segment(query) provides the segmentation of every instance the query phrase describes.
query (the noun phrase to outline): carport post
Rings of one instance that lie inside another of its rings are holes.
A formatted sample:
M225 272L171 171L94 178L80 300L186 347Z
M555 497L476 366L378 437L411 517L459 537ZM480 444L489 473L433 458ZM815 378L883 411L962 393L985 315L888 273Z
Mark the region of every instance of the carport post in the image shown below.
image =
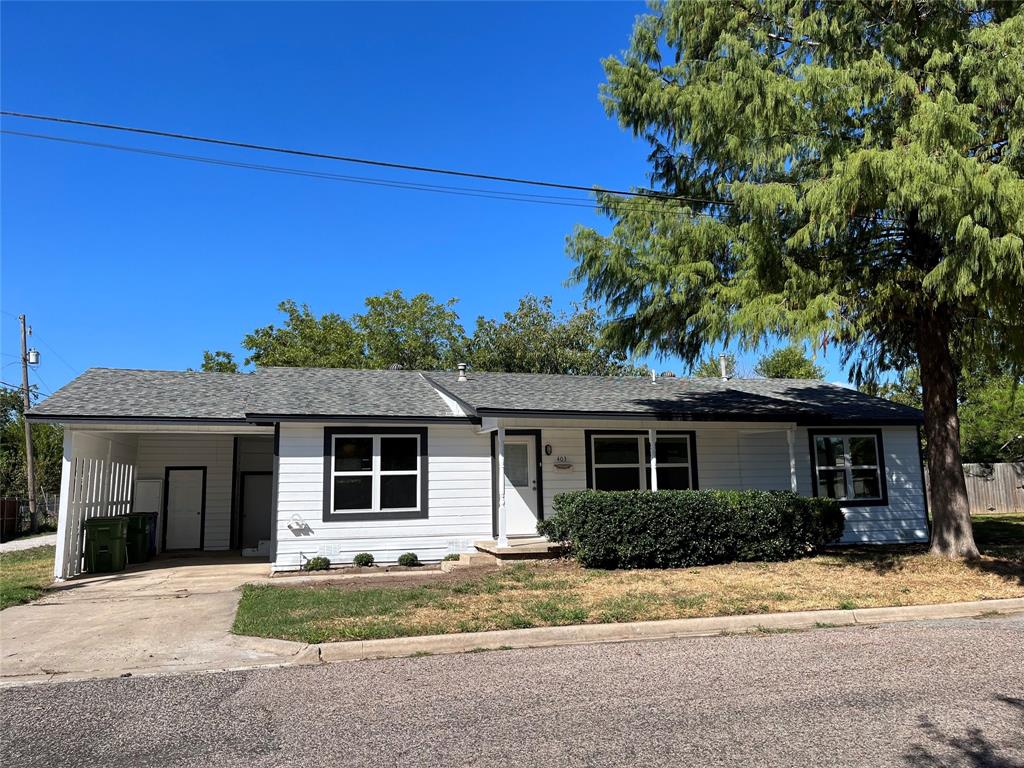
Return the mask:
M498 533L497 546L502 547L508 547L507 524L507 512L505 482L505 429L502 425L497 430L496 443L497 455L498 520Z
M650 491L658 491L657 466L657 459L656 442L657 430L652 428L648 430L648 438L650 446L650 462L651 474Z
M61 485L58 513L57 538L54 566L54 576L56 580L63 580L66 576L66 568L69 546L69 521L71 500L72 470L73 431L66 425L64 431Z
M796 427L790 427L787 431L787 439L789 455L791 489L795 494L798 490L795 451L795 439Z

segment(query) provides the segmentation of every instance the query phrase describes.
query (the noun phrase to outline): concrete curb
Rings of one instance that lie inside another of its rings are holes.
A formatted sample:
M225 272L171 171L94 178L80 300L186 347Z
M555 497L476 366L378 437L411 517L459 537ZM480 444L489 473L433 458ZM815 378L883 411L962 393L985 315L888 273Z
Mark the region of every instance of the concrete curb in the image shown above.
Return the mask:
M474 651L668 639L778 630L792 630L878 624L929 619L961 618L992 614L1004 614L1024 611L1024 597L948 604L842 610L827 610L610 624L579 625L375 640L326 643L319 646L319 657L322 662L391 658L421 654L442 654Z
M225 643L239 650L238 664L225 663L209 665L172 664L112 671L75 671L0 677L0 689L16 687L120 677L149 677L295 667L337 662L493 650L552 647L594 643L613 643L836 627L866 626L920 620L966 618L1024 612L1024 597L945 604L841 610L827 610L625 623L581 625L330 643L315 645L277 639L230 635ZM244 660L244 651L272 652L277 658L255 661Z

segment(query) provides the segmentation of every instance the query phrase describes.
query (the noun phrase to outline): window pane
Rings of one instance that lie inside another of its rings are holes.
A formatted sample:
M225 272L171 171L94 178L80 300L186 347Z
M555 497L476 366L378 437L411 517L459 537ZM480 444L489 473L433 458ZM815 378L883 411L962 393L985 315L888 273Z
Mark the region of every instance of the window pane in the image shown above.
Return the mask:
M839 498L845 498L847 494L846 487L845 470L818 470L818 495L822 497Z
M390 476L382 476L380 480L381 504L381 509L408 508L418 508L417 491L417 475L392 475Z
M658 490L686 490L690 488L690 482L689 469L686 467L668 467L658 466ZM659 442L659 453L660 451L660 440Z
M524 488L529 485L528 446L522 443L506 443L505 448L505 461L504 465L505 475L510 485L517 487Z
M372 508L372 477L362 475L346 476L342 475L334 477L334 510L363 510Z
M612 491L617 490L639 490L639 467L635 468L595 468L595 489L600 490Z
M414 437L381 437L381 467L382 471L416 470L418 457L418 439Z
M639 464L639 454L638 441L636 437L596 437L594 441L594 464Z
M878 462L875 437L870 436L864 437L851 437L848 439L851 462L852 465L860 465L877 466Z
M335 442L335 471L343 472L348 471L367 471L372 469L372 437L338 437Z
M880 484L877 470L873 469L867 470L852 470L853 498L868 499L876 499L881 497Z
M669 438L660 436L657 440L657 460L659 464L684 463L688 463L688 438L682 437Z
M815 438L817 454L817 463L818 467L840 467L844 466L844 458L843 441L841 437L823 436L818 436Z

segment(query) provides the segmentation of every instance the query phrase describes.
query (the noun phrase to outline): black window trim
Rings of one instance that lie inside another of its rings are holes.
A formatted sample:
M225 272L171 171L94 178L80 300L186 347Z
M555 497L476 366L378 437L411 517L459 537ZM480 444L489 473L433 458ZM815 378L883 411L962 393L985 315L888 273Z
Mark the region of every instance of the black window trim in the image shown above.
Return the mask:
M592 437L608 435L612 436L617 435L648 435L649 430L584 429L585 443L586 487L592 490L594 486L593 445ZM676 437L685 436L689 438L691 490L699 490L698 467L698 458L696 440L696 431L689 430L655 429L656 436Z
M429 470L428 427L347 427L324 427L324 472L323 495L323 522L427 519L429 515ZM331 510L334 440L336 435L415 435L419 437L420 478L420 502L418 510L387 511L362 511L344 512Z
M815 438L819 436L829 436L844 437L869 435L875 437L878 454L878 469L880 481L881 499L847 499L837 500L842 508L889 506L883 436L881 428L866 428L846 427L844 428L811 428L807 429L810 459L812 496L818 497L818 472Z

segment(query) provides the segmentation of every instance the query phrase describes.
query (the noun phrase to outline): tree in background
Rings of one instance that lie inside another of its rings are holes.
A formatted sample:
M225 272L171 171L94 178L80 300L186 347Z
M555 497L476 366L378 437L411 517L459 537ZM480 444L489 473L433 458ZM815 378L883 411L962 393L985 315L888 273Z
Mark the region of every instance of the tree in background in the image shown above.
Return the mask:
M23 400L21 390L0 386L0 497L27 497L27 480L23 415ZM52 495L59 492L63 452L63 430L59 425L44 423L32 424L32 433L35 458L35 475L38 492ZM37 399L37 393L33 388L30 393L32 399Z
M234 358L234 355L230 352L218 350L214 352L204 351L203 356L203 361L201 365L201 370L207 372L238 373L239 369L238 365Z
M721 365L719 356L711 355L705 357L692 367L691 375L700 378L721 378ZM727 376L732 377L736 375L737 363L735 355L730 353L725 354L726 362L726 368Z
M992 371L976 371L966 370L962 373L959 391L960 438L962 449L962 458L965 463L1015 462L1024 460L1024 393L1021 389L1022 382L1010 375ZM920 409L922 402L922 390L919 371L916 367L901 371L894 380L878 385L862 387L863 391ZM927 456L928 450L926 441L924 449Z
M245 365L315 367L386 368L397 365L410 370L451 370L460 362L468 362L474 369L492 371L592 374L637 374L624 355L612 350L602 343L602 325L595 309L575 306L571 313L553 311L551 297L524 297L515 311L506 313L501 321L478 317L474 335L468 338L455 309L455 298L442 303L425 293L406 299L399 290L365 300L366 311L346 319L332 312L317 318L307 305L298 306L292 299L282 302L278 308L288 316L282 326L268 325L245 335L242 345L250 354ZM203 352L203 371L236 372L240 369L231 353L225 351Z
M761 377L777 379L784 378L821 380L825 377L823 369L806 356L802 346L791 344L761 357L755 367L755 373Z
M637 372L623 355L611 350L601 342L601 323L598 313L592 308L575 306L572 313L552 311L552 297L539 298L531 295L523 298L514 312L506 312L502 320L478 318L475 330L468 346L468 362L475 370L492 371L594 375L610 375Z
M965 376L960 406L960 427L964 461L982 463L1024 461L1024 392L1020 388L1021 382L1006 374L993 376Z
M602 89L606 107L626 129L650 142L653 189L638 198L599 193L599 203L614 222L610 235L579 227L568 246L578 263L573 276L617 316L609 336L623 350L671 352L694 362L706 345L732 338L748 349L772 335L836 346L857 382L876 380L884 371L920 366L932 497L932 552L949 557L977 558L961 461L957 397L961 359L1005 360L1019 367L1024 361L1024 179L1024 13L1020 2L903 0L884 4L851 0L828 2L671 0L637 20L628 52L604 62L608 82Z
M352 323L365 347L365 360L362 367L383 368L399 365L406 369L425 370L451 369L465 357L466 335L454 308L458 301L454 298L442 303L423 292L407 300L398 289L377 297L366 298L366 312L352 316Z
M244 364L262 367L280 366L307 367L361 367L365 356L363 339L351 322L334 313L327 313L317 318L307 305L298 306L294 300L288 299L278 304L278 309L287 316L282 326L278 327L272 324L257 329L243 337L242 345L249 353Z

